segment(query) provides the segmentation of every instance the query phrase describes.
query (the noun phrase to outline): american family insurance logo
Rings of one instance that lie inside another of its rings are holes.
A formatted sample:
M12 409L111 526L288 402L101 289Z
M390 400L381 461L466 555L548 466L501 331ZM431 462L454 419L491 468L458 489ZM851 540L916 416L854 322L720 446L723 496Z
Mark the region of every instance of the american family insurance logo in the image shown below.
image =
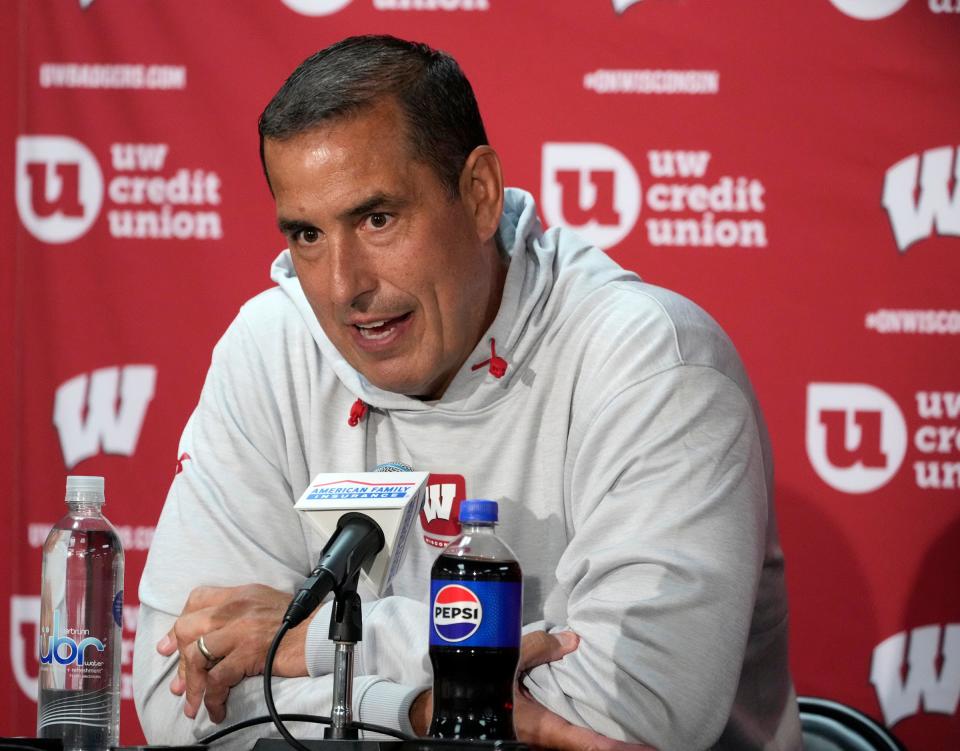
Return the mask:
M611 248L631 234L643 209L650 215L643 223L649 245L656 247L688 247L747 248L767 246L766 226L762 216L765 209L765 187L759 179L738 175L707 176L713 154L704 150L650 150L646 152L647 177L642 182L635 166L624 154L609 145L597 143L545 143L542 152L541 202L546 220L550 225L566 225L600 248Z
M901 469L911 441L915 459L912 463L914 482L919 489L960 489L960 392L917 391L910 409L904 409L888 394L875 386L858 383L810 383L807 390L806 445L808 458L819 477L832 488L849 494L862 494L877 490L889 482ZM912 415L909 428L904 414Z
M210 170L184 167L171 171L166 165L170 149L165 143L114 143L109 148L109 174L105 177L100 161L86 145L71 137L62 135L24 135L17 138L16 161L16 203L21 222L33 236L44 243L59 244L75 241L85 235L97 220L106 199L107 226L111 237L143 239L220 239L223 235L221 216L217 208L221 202L219 174Z

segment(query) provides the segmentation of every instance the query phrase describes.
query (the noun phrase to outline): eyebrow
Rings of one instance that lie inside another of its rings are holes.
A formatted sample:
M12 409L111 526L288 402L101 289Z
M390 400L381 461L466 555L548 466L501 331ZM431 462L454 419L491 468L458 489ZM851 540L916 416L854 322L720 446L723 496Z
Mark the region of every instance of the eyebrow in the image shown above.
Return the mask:
M278 227L280 232L286 236L292 235L302 230L314 228L312 224L306 221L280 218L278 220Z
M409 200L378 191L358 204L349 208L337 215L337 220L353 220L377 211L388 211L401 209L408 204ZM312 223L304 220L279 217L277 225L281 233L285 235L291 235L306 229L317 229Z
M409 202L405 199L382 192L379 192L372 195L355 206L340 213L337 218L341 220L346 219L355 219L379 210L395 210L403 207Z

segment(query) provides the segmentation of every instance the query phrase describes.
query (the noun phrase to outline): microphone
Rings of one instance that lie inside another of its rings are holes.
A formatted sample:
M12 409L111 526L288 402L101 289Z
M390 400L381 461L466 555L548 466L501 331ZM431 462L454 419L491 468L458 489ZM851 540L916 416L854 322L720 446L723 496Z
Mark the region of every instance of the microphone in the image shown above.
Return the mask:
M382 550L385 543L383 531L377 523L363 513L349 511L338 519L336 533L329 539L322 552L319 562L310 575L302 584L284 615L284 621L295 627L315 609L327 594L340 587L356 575L365 561Z
M349 474L341 473L322 473L316 477L295 505L328 537L317 565L298 590L284 617L292 628L308 616L330 592L339 588L359 573L381 596L402 563L408 533L422 506L424 489L429 473L413 471L399 461L377 465L374 472ZM395 473L387 483L382 473Z

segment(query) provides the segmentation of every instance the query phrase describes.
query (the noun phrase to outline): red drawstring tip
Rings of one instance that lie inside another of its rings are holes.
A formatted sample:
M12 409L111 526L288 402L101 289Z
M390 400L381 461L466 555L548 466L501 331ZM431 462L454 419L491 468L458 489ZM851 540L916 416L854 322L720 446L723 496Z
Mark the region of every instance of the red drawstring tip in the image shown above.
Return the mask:
M367 411L367 405L362 401L364 400L358 398L351 407L350 411L350 415L348 419L348 425L355 428L364 417Z
M491 358L483 361L472 366L470 370L475 371L485 366L489 366L489 370L490 374L499 379L504 375L507 369L508 365L507 361L496 354L495 345L495 339L491 339Z

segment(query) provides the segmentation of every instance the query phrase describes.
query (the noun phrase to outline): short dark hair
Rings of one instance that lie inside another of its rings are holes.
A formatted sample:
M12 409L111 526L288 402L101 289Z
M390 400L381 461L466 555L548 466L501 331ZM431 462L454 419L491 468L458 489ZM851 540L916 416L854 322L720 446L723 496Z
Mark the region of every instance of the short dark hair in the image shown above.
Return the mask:
M404 112L412 156L430 166L453 198L459 196L459 178L467 157L477 146L488 144L487 137L471 85L453 57L424 45L389 36L364 35L347 38L320 51L308 58L293 72L267 106L259 119L260 154L265 174L264 139L282 140L304 132L333 119L350 117L392 96Z

